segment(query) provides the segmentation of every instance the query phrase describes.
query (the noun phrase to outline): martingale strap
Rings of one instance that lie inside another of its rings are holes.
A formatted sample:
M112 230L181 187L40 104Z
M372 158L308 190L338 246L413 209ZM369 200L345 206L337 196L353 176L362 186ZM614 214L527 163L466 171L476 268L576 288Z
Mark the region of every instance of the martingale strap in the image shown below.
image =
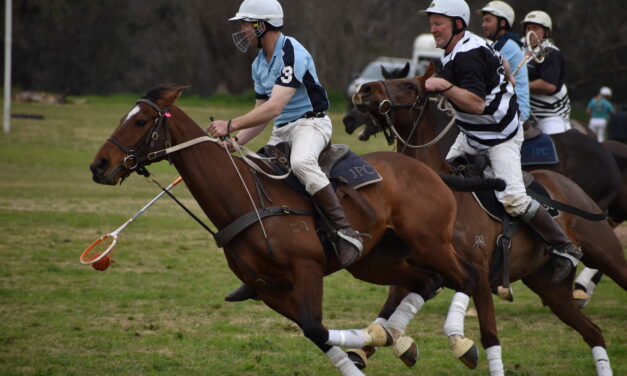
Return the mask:
M229 244L232 239L244 230L261 219L272 216L280 216L292 214L297 215L314 216L314 212L296 209L292 209L286 206L277 207L262 208L257 211L252 211L237 219L215 234L214 238L218 247L221 248Z

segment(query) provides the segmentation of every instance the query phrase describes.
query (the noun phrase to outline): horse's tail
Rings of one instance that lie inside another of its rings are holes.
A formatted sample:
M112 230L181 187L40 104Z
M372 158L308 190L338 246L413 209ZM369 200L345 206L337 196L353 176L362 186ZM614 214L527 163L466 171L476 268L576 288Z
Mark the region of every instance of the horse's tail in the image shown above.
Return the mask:
M506 184L502 179L492 178L464 177L448 174L439 174L442 180L453 190L465 192L476 191L491 190L502 191L506 188Z

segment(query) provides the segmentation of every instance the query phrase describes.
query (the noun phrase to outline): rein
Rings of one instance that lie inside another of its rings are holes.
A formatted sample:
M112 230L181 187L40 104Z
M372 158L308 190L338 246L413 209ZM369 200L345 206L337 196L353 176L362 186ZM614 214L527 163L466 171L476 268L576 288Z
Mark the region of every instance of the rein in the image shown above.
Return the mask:
M420 149L429 147L435 144L442 139L454 124L456 115L454 108L447 102L442 94L439 99L432 97L428 94L424 96L417 95L414 101L410 103L398 104L393 102L393 97L385 80L382 81L388 97L379 104L379 112L386 120L386 124L390 129L398 140L403 143L402 153L406 147L413 149ZM446 126L434 139L427 143L422 145L411 145L409 141L423 118L427 105L429 101L438 101L437 109L446 113L452 118ZM393 119L394 115L393 110L398 108L408 108L412 110L417 110L418 114L412 124L412 128L409 136L406 140L401 137L394 125Z

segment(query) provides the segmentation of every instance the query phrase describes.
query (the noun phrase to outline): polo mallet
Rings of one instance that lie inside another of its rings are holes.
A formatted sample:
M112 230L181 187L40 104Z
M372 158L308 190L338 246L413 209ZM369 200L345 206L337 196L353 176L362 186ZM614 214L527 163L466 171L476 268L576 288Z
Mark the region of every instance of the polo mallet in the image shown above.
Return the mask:
M116 230L100 237L84 250L80 257L80 263L87 265L91 265L98 270L105 270L110 264L113 253L109 257L108 254L113 252L118 240L118 235L138 217L142 214L168 191L179 183L183 179L179 176L170 184L140 210Z
M530 59L532 59L538 63L542 63L544 59L548 54L548 49L542 42L534 31L529 31L525 36L525 44L523 50L525 56L518 65L512 74L512 76L515 76L523 65ZM533 42L537 45L534 49L531 42Z

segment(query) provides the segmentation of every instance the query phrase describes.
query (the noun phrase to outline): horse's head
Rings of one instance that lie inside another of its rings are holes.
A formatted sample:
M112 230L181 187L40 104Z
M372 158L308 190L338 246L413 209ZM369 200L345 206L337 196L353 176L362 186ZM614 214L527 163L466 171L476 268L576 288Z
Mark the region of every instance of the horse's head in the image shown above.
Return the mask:
M167 127L168 118L171 116L170 112L177 98L186 87L173 84L165 84L152 89L143 97L137 101L133 107L120 121L119 125L101 147L90 166L93 179L96 183L114 185L134 172L147 175L145 166L164 158L155 156L152 152L171 146L170 134Z
M418 108L419 100L424 97L426 79L432 76L434 71L434 66L432 63L424 76L419 76L408 78L389 79L382 81L376 81L365 83L359 86L353 96L352 100L357 109L362 112L370 114L379 124L387 124L393 120L394 124L401 124L410 123L416 116L415 112Z
M365 124L365 128L359 136L359 140L363 141L367 141L371 135L378 133L381 129L374 122L370 114L358 110L352 109L343 117L343 122L345 126L345 130L348 134L352 134L356 129ZM408 61L403 68L400 68L389 71L381 64L381 74L386 80L407 77L410 67L410 65Z

